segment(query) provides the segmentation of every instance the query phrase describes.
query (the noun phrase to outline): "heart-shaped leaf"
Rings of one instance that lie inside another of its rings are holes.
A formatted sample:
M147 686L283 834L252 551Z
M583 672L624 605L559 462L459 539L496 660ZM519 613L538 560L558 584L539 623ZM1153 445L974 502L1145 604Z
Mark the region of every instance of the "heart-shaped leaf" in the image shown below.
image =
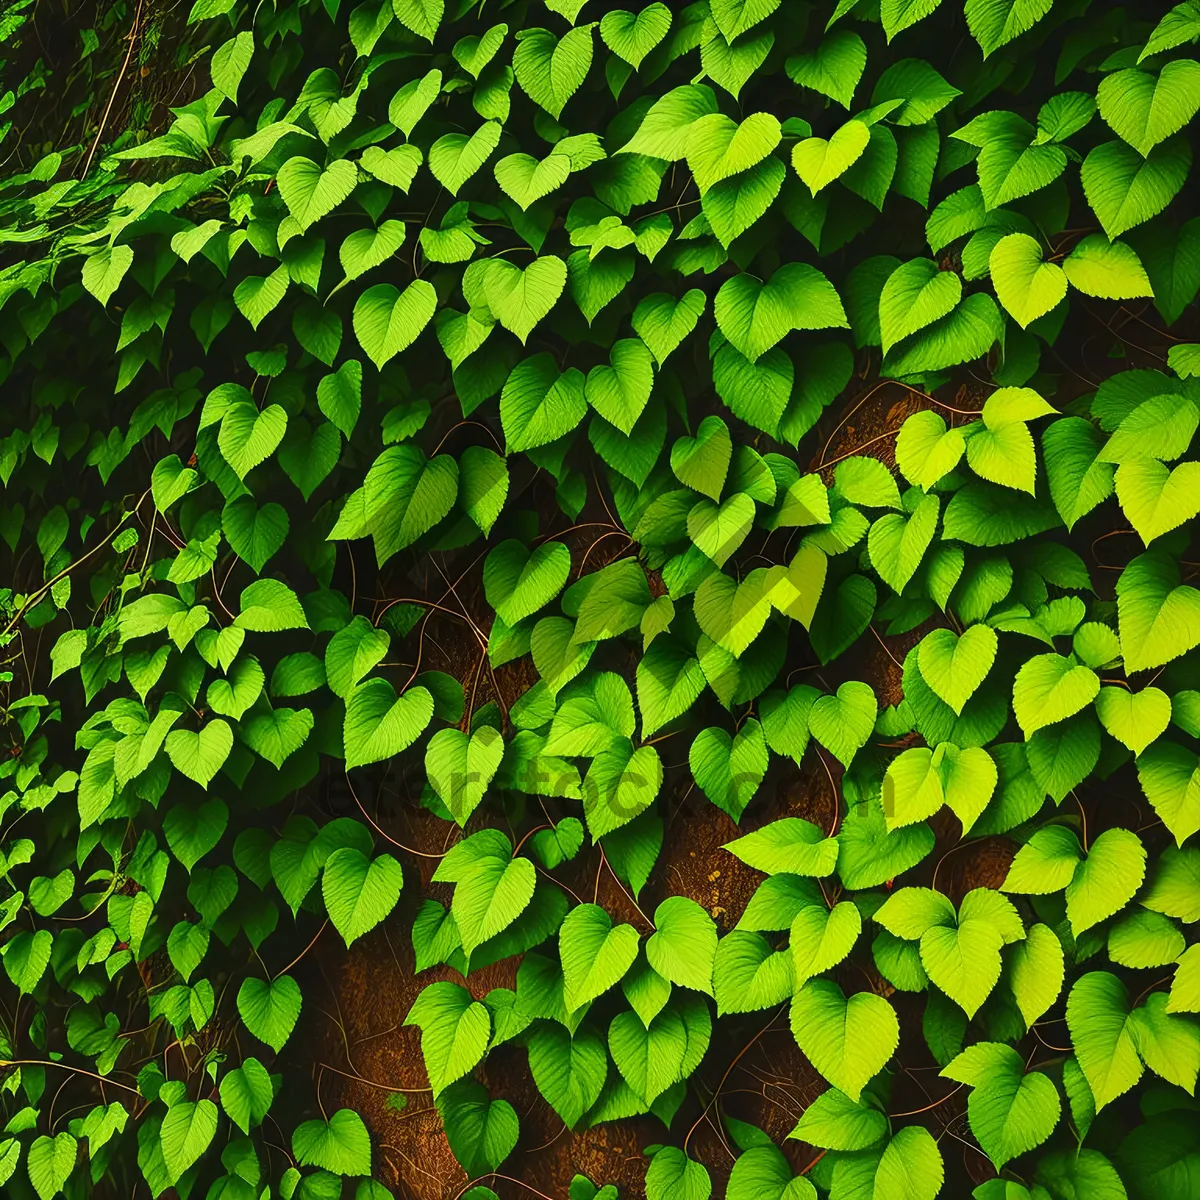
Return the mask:
M180 729L173 730L166 738L165 749L173 765L184 775L206 788L226 761L233 747L233 733L227 722L220 719L209 720L199 731Z
M744 493L739 492L732 495L718 505L709 500L700 500L689 512L687 520L688 535L695 546L720 567L724 564L749 535L755 515L754 501Z
M354 847L341 847L333 852L326 861L322 873L322 893L330 920L348 946L377 925L390 914L398 901L403 883L403 871L399 863L389 854L382 854L372 859Z
M856 1102L867 1083L886 1065L899 1043L899 1024L894 1010L883 998L868 992L857 993L847 998L837 984L828 979L810 979L793 997L790 1016L792 1031L799 1047L812 1064L828 1081Z
M587 376L585 394L587 401L600 415L626 435L630 434L649 400L654 380L654 371L650 351L638 337L616 340L610 354L610 365L595 366Z
M709 416L702 421L695 437L679 437L672 448L670 458L672 471L681 482L715 501L719 501L732 457L732 442L727 425L719 417Z
M434 734L426 748L425 769L431 787L443 801L456 821L463 826L482 800L499 767L504 751L503 739L493 727L484 725L469 736L458 729L443 729Z
M600 23L600 36L612 52L636 69L650 52L658 45L670 30L672 19L671 10L664 4L656 0L636 14L623 10L613 10L605 14Z
M809 727L813 736L845 766L849 767L858 751L866 744L874 730L878 707L874 692L868 684L857 681L848 681L840 686L836 695L825 695L815 702L809 716Z
M1157 687L1147 687L1136 693L1115 685L1101 688L1095 699L1096 710L1105 729L1138 757L1169 727L1172 713L1171 697Z
M1146 457L1125 461L1118 467L1115 478L1118 499L1125 514L1145 544L1149 545L1153 540L1200 515L1200 462L1185 462L1172 469L1162 463Z
M571 172L571 160L566 154L553 153L540 161L527 154L519 153L507 156L495 164L494 171L497 182L503 191L524 210L565 183Z
M353 326L359 343L367 357L381 370L390 359L413 343L432 318L437 304L437 293L428 281L419 279L410 283L402 292L391 284L378 284L366 290L354 305Z
M732 738L723 730L712 728L702 730L694 740L689 752L689 765L697 784L711 802L737 822L765 776L770 761L760 723L751 719L746 721Z
M650 350L661 368L668 357L695 328L706 306L706 295L694 287L677 300L664 293L653 293L639 302L631 317L632 326Z
M371 679L357 687L347 701L344 722L344 744L347 769L390 758L400 753L415 741L429 724L434 710L433 698L427 689L419 686L410 688L398 697L390 684L383 679Z
M309 158L298 156L290 159L280 167L277 177L278 190L291 214L303 231L329 213L349 196L358 183L358 171L353 163L344 159L335 160L324 170Z
M756 568L739 584L728 576L719 573L708 576L697 589L694 602L696 619L706 634L736 658L741 656L762 631L771 612L771 602L766 592L767 574L766 568Z
M484 587L488 602L507 625L512 626L541 609L560 592L570 574L571 556L566 544L558 541L548 541L529 552L516 538L502 543L489 553L484 566Z
M218 436L218 445L223 456L240 480L245 478L249 472L272 455L282 440L287 428L287 413L280 405L272 404L259 412L253 403L243 401L231 405L223 415Z
M597 904L580 904L571 910L559 930L559 947L563 970L565 1003L568 1012L573 1012L595 999L620 982L637 957L640 939L635 929L629 924L614 925L608 913Z
M768 569L766 592L773 607L809 629L824 587L829 562L824 551L810 544L802 544L789 565L779 564Z
M918 651L918 663L922 678L936 695L960 715L965 704L981 685L991 669L997 655L998 641L995 631L989 626L978 624L970 627L960 636L945 628L934 630L921 641Z

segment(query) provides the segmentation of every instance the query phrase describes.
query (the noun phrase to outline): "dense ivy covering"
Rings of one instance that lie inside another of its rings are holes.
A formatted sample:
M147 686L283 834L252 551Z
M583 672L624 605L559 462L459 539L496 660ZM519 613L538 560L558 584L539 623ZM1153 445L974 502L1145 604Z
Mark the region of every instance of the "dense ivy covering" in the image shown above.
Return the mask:
M6 167L0 194L0 533L10 555L1 597L1 1181L6 1195L321 1199L529 1194L533 1143L510 1079L521 1072L580 1145L634 1120L642 1156L621 1192L661 1200L1193 1199L1200 1196L1200 945L1200 591L1194 587L1200 409L1200 244L1189 129L1200 105L1200 8L1054 0L711 0L625 12L598 0L197 0L185 22L140 2L81 32L74 74L46 70L30 0L3 8ZM417 984L399 1019L420 1033L400 1080L363 1080L351 1055L310 1073L325 1015L312 962L334 938L394 960ZM355 1103L327 1106L326 1070L393 1095L388 1110L442 1130L462 1174L417 1185ZM735 907L718 904L679 869L701 828L719 830L721 871L748 884ZM176 41L168 120L129 103L151 31ZM748 1119L739 1062L760 1037L789 1028L794 1045ZM41 98L80 89L70 149L40 144ZM577 1176L570 1200L616 1197L612 1179Z

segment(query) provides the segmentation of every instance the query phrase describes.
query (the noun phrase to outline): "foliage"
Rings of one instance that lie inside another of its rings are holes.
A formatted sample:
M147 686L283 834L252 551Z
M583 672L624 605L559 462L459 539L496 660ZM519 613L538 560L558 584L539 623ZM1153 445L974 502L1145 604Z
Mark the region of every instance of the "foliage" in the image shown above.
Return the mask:
M1200 509L1200 345L1192 343L1200 234L1187 189L1200 87L1195 0L1153 21L1095 0L708 1L627 11L570 0L443 4L442 0L196 0L179 36L192 90L158 129L143 110L108 125L108 74L93 79L88 136L65 151L21 148L2 197L0 535L11 554L3 615L3 1093L0 1183L14 1195L340 1196L378 1200L381 1148L357 1111L311 1104L300 1046L317 1022L306 956L323 936L361 947L386 928L410 941L418 973L439 967L408 1012L448 1143L479 1198L517 1161L522 1114L484 1083L493 1049L518 1043L539 1093L572 1131L647 1113L663 1127L644 1176L649 1200L706 1200L718 1169L695 1148L710 1114L736 1146L728 1196L897 1200L972 1193L980 1200L1196 1195L1200 880L1200 601L1189 544ZM797 1047L830 1087L797 1114L805 1166L730 1113L702 1069L745 1029L741 1014L787 1010ZM689 793L729 835L724 862L756 881L744 912L715 913L654 868ZM13 141L50 77L31 68L32 5L16 0L0 16ZM388 784L423 776L406 809L438 823L438 851L414 853L377 805ZM968 1167L947 1155L938 1108L964 1088ZM947 1090L906 1112L908 1060L936 1062ZM1000 847L1004 869L985 885L941 863ZM879 432L856 444L853 420L877 393L894 401ZM478 970L508 960L516 987L480 988ZM129 52L147 36L141 5L130 15ZM454 630L455 654L431 646L438 621ZM614 1195L581 1176L571 1198Z

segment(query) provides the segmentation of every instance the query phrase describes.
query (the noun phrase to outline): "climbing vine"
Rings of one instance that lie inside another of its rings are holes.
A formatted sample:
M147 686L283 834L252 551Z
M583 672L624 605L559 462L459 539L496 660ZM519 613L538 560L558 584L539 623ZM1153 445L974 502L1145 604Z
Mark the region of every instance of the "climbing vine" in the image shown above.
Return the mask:
M177 11L143 0L48 19L31 0L1 5L0 534L9 556L0 594L0 1105L0 1185L13 1197L174 1196L233 1200L535 1195L526 1080L577 1148L618 1127L637 1131L634 1176L563 1179L571 1199L930 1200L1186 1200L1199 1194L1200 952L1200 592L1197 588L1200 222L1189 183L1200 88L1196 0L1162 13L1095 0L707 0L623 11L596 0L200 0ZM363 1076L342 1023L324 1011L321 973L358 953L393 963L406 995L395 1079ZM457 1164L453 1179L421 1170L349 1085L380 1090L396 1129L431 1128ZM780 1032L774 1077L755 1074L752 1051ZM679 869L714 829L711 874ZM713 899L722 873L744 885L735 905ZM345 1059L321 1061L324 1029Z

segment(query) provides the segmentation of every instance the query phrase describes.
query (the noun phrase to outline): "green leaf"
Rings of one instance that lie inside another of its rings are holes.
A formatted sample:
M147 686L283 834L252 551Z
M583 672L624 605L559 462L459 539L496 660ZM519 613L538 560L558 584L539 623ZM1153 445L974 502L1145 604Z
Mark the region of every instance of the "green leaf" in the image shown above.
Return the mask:
M1061 890L1069 884L1082 858L1079 842L1072 831L1060 825L1048 825L1035 831L1024 846L1019 850L1010 866L1002 890L1027 894L1046 894Z
M889 275L879 298L879 317L883 353L887 353L898 342L950 314L960 302L962 295L961 281L955 273L941 271L936 263L928 259L915 259L902 265Z
M226 721L216 718L207 721L199 731L175 729L167 737L165 743L166 753L177 770L206 789L228 758L233 746L232 730Z
M1095 699L1096 709L1105 730L1134 753L1137 758L1167 729L1171 719L1171 700L1166 694L1156 687L1147 687L1135 693L1121 687L1103 686ZM1139 763L1139 777L1143 776L1143 764ZM1146 784L1142 777L1144 789Z
M585 399L600 415L626 435L631 434L650 397L654 379L654 371L650 352L639 338L617 339L610 352L610 364L593 367L586 378Z
M250 471L270 457L278 447L286 431L288 421L286 411L278 404L271 404L261 411L248 401L234 403L227 409L222 419L218 436L218 445L223 456L239 479L244 479Z
M993 923L980 917L964 917L960 915L958 927L936 926L927 930L920 938L921 962L933 983L962 1008L968 1017L973 1017L998 982L1001 971L1000 949L1003 942L1003 936Z
M1170 742L1159 742L1145 751L1138 760L1138 777L1144 793L1180 847L1188 837L1200 830L1200 758L1183 746ZM1132 698L1136 699L1158 690L1148 688Z
M1036 239L1024 233L1011 233L999 239L993 247L989 259L989 267L997 298L1005 309L1023 329L1058 306L1067 294L1068 276L1060 265L1043 261L1042 249Z
M435 178L452 195L456 195L461 188L485 163L499 144L502 128L499 122L488 120L471 134L449 133L442 136L433 144L428 153L429 167Z
M459 881L456 886L451 911L460 932L464 951L469 955L481 944L509 927L527 907L533 895L536 876L532 862L525 858L512 859L499 856L488 856L478 860L470 877Z
M1123 243L1110 241L1100 234L1093 234L1083 239L1064 260L1062 269L1072 286L1088 295L1109 299L1130 299L1154 295L1151 283L1139 258L1131 248Z
M696 783L712 803L737 822L765 776L769 763L769 758L761 727L757 721L748 719L732 738L725 731L713 728L704 729L697 735L689 751L689 765Z
M943 1076L971 1086L972 1090L968 1103L968 1117L972 1132L997 1169L1001 1170L1007 1162L1045 1142L1057 1124L1062 1109L1057 1091L1047 1076L1039 1072L1026 1073L1024 1061L1012 1047L993 1042L980 1042L960 1054L941 1072Z
M1146 851L1137 835L1129 830L1114 828L1101 833L1091 845L1085 858L1079 865L1066 889L1067 916L1074 934L1078 938L1083 932L1118 912L1130 901L1145 877Z
M732 443L727 425L718 417L710 415L701 422L695 438L684 436L676 440L671 452L671 469L681 482L718 502L720 498L732 456Z
M345 768L350 769L395 756L412 744L428 725L433 715L433 698L426 688L419 686L410 688L398 697L390 684L381 679L372 679L358 686L347 699L344 723Z
M1173 558L1164 552L1152 551L1135 557L1119 576L1116 587L1121 648L1127 672L1136 672L1160 666L1183 654L1200 643L1200 591L1179 583L1179 570Z
M713 19L724 38L730 43L768 17L779 7L780 0L714 0L710 7Z
M836 1088L828 1088L806 1107L798 1123L789 1136L826 1149L850 1151L869 1149L877 1145L887 1135L887 1122L884 1114L863 1104L852 1101L847 1095Z
M1067 417L1052 422L1043 433L1043 453L1050 493L1057 511L1069 530L1085 515L1113 493L1113 467L1098 460L1104 436L1088 421L1079 417Z
M1200 948L1194 945L1187 948L1179 958L1177 967L1171 986L1167 1004L1167 1012L1200 1012Z
M705 688L705 679L698 661L669 638L656 638L638 664L636 674L638 705L642 716L643 736L648 738L668 723L688 711Z
M1165 64L1157 75L1137 67L1130 67L1106 75L1099 85L1096 96L1101 118L1125 141L1144 157L1157 145L1186 126L1200 108L1200 63L1186 59L1179 59Z
M884 29L889 42L898 34L931 14L940 4L941 0L881 0L881 16Z
M671 11L665 4L655 1L636 14L621 10L613 10L606 13L600 22L599 30L601 38L612 52L637 70L645 58L662 40L670 30L672 19Z
M919 567L934 537L940 514L940 501L934 494L921 497L911 515L906 516L896 513L887 513L872 524L868 537L868 552L873 566L882 579L898 593L902 592Z
M251 62L254 49L254 35L248 31L242 31L214 51L211 63L211 75L214 86L236 104L239 86Z
M403 882L403 872L399 863L390 855L384 853L371 860L357 849L343 847L334 851L326 861L322 876L322 892L329 918L348 946L379 923L390 914L398 901Z
M163 1159L170 1178L176 1182L196 1163L212 1143L218 1124L218 1109L211 1100L202 1099L198 1102L178 1101L172 1105L162 1119L160 1136Z
M392 0L393 10L398 20L407 28L431 43L444 15L444 0Z
M339 259L345 274L345 282L356 279L370 270L385 263L394 256L405 241L405 225L402 221L386 220L376 228L358 230L348 236L339 246Z
M1042 654L1029 659L1018 671L1013 688L1013 709L1027 740L1036 730L1066 719L1090 705L1100 691L1100 682L1094 671L1058 654Z
M703 116L717 111L717 104L711 89L702 85L693 84L676 87L664 94L649 109L633 137L616 152L620 154L634 154L674 161L685 158L688 138L693 123Z
M765 284L746 274L735 275L721 286L714 303L714 314L719 329L748 361L753 363L793 329L849 328L848 321L837 293L824 275L806 264L792 263L777 270Z
M670 355L695 328L705 308L707 298L701 290L693 288L677 300L664 293L653 293L640 300L631 317L631 324L661 367Z
M1089 1085L1098 1111L1135 1085L1143 1070L1129 1023L1128 993L1118 977L1106 972L1096 971L1084 975L1074 983L1067 1004L1067 1025L1076 1056Z
M809 716L809 727L813 736L842 762L848 768L857 753L868 741L874 728L878 706L874 692L869 685L856 681L848 681L840 686L836 695L821 696L814 704Z
M1011 948L1009 961L1009 981L1018 1007L1027 1027L1031 1028L1050 1008L1060 995L1064 980L1064 955L1062 945L1057 935L1047 925L1035 924L1029 927L1025 940L1017 943Z
M342 1108L333 1113L329 1120L314 1119L300 1124L292 1134L292 1151L297 1163L302 1166L314 1166L337 1175L362 1176L371 1174L371 1147L369 1134L358 1112Z
M918 648L918 663L922 677L933 692L960 716L968 700L977 692L991 670L997 654L998 640L994 630L985 625L973 625L957 636L949 629L934 630L923 639Z
M947 429L944 419L932 410L925 410L908 417L901 428L896 447L897 464L908 481L928 491L940 479L955 468L965 451L965 440L960 429Z
M54 1137L40 1136L30 1144L27 1155L27 1169L30 1182L41 1200L48 1200L62 1192L75 1170L78 1152L78 1144L75 1137L64 1131Z
M845 174L862 156L871 139L871 130L862 120L852 119L840 126L828 140L820 137L810 137L796 143L792 152L792 164L797 174L814 195Z
M801 909L792 922L789 937L795 986L799 986L814 976L830 970L848 956L859 936L862 926L861 918L858 908L850 902L840 902L830 909L823 905L809 905Z
M790 996L794 989L791 958L786 951L776 951L759 933L735 929L719 941L714 961L713 986L719 1015L735 1012L757 1011L779 1004Z
M502 543L489 553L484 566L484 584L487 600L507 624L512 626L541 609L559 593L566 582L571 568L571 556L566 544L548 540L528 553L520 541L511 539Z
M105 306L116 290L133 262L134 252L132 247L125 245L116 245L96 251L87 257L82 268L82 285Z
M811 544L803 543L789 564L778 564L769 569L766 581L766 590L771 606L810 630L824 589L828 567L827 557L822 550Z
M227 1115L242 1132L248 1134L252 1126L261 1124L270 1108L275 1096L275 1086L271 1076L266 1069L256 1058L247 1057L240 1066L229 1071L222 1077L219 1090L222 1105Z
M739 123L720 113L710 113L693 121L688 134L686 153L687 161L701 195L718 183L753 167L771 154L781 140L781 128L777 119L768 113L754 113Z
M347 199L357 184L358 176L356 165L344 159L335 160L324 169L307 157L297 156L287 160L279 169L276 182L289 212L303 232Z
M500 412L508 453L532 449L558 439L576 427L587 413L584 375L573 366L560 374L557 363L549 353L542 353L521 362L507 378L500 401Z
M688 1029L674 1005L662 1009L644 1025L643 1017L633 1011L619 1012L610 1025L608 1035L609 1052L621 1076L635 1094L647 1104L651 1104L680 1078L688 1047Z
M1172 470L1164 464L1148 458L1127 460L1118 467L1115 478L1118 499L1125 514L1146 545L1195 517L1200 511L1200 463L1183 463Z
M712 995L713 962L717 946L717 932L713 920L695 901L683 896L670 896L659 905L654 916L655 931L646 942L646 955L651 967L665 978L678 985Z
M438 1098L437 1105L451 1149L469 1178L475 1178L497 1170L514 1149L519 1135L519 1122L513 1107L505 1100L491 1101L483 1087L472 1081L462 1081L443 1092Z
M600 1097L608 1072L608 1056L604 1042L600 1035L588 1027L582 1027L572 1034L558 1024L544 1023L536 1030L529 1040L529 1062L536 1086L567 1127L575 1127Z
M790 57L786 64L787 75L799 86L810 88L834 100L848 110L867 62L867 50L861 38L851 31L838 31L824 36L815 51Z
M559 945L564 977L564 998L568 1011L575 1011L606 992L623 979L638 955L639 939L636 930L629 924L614 926L607 912L596 904L582 904L573 908L564 921L559 931Z
M568 155L553 153L540 161L526 154L509 155L495 164L494 173L499 187L525 211L539 199L548 195L565 183L571 172L571 163Z
M1105 143L1090 151L1081 168L1081 177L1086 197L1107 236L1110 240L1159 214L1182 188L1190 168L1191 154L1186 144L1174 139L1156 146L1144 157L1131 147L1117 141Z
M967 0L965 11L968 27L980 46L986 59L999 48L1029 30L1050 12L1053 0Z
M557 120L568 101L584 80L591 65L593 55L592 24L572 28L565 36L558 37L547 30L537 28L526 30L513 56L512 64L517 82L530 98Z
M290 976L282 975L269 982L253 977L246 978L241 985L237 998L237 1006L243 1022L251 1033L278 1053L290 1038L301 1011L301 995L299 987Z
M353 318L354 332L363 351L379 370L394 356L412 344L432 318L437 304L437 294L427 281L418 279L409 284L402 292L391 284L378 284L366 290L355 303Z
M492 1033L492 1023L487 1007L473 999L465 987L446 981L438 981L423 987L405 1018L405 1025L417 1025L421 1031L421 1049L435 1100L445 1088L472 1070L484 1058Z
M835 839L826 837L818 827L801 818L788 817L776 820L758 830L725 844L724 848L749 866L768 874L783 874L823 877L831 874L837 861L838 847Z
M859 992L847 998L835 982L824 979L810 979L796 993L791 1004L791 1028L798 1046L816 1069L835 1087L856 1102L867 1083L887 1064L899 1042L899 1025L894 1011L887 1001L869 992Z
M469 736L456 729L443 729L434 734L426 748L425 767L430 785L445 804L456 821L464 827L472 812L478 807L499 767L504 753L503 739L495 729L489 726L482 726Z
M726 1196L728 1200L816 1200L817 1193L810 1182L801 1176L793 1177L792 1168L780 1150L772 1145L754 1145L739 1156L731 1171Z
M655 1153L647 1171L645 1181L646 1200L709 1200L711 1193L711 1181L708 1171L699 1163L688 1158L685 1152L675 1147L667 1146L661 1148Z
M286 510L278 504L268 503L259 508L250 496L243 495L227 503L222 513L222 529L232 549L259 574L267 562L281 549L288 534L289 524Z

